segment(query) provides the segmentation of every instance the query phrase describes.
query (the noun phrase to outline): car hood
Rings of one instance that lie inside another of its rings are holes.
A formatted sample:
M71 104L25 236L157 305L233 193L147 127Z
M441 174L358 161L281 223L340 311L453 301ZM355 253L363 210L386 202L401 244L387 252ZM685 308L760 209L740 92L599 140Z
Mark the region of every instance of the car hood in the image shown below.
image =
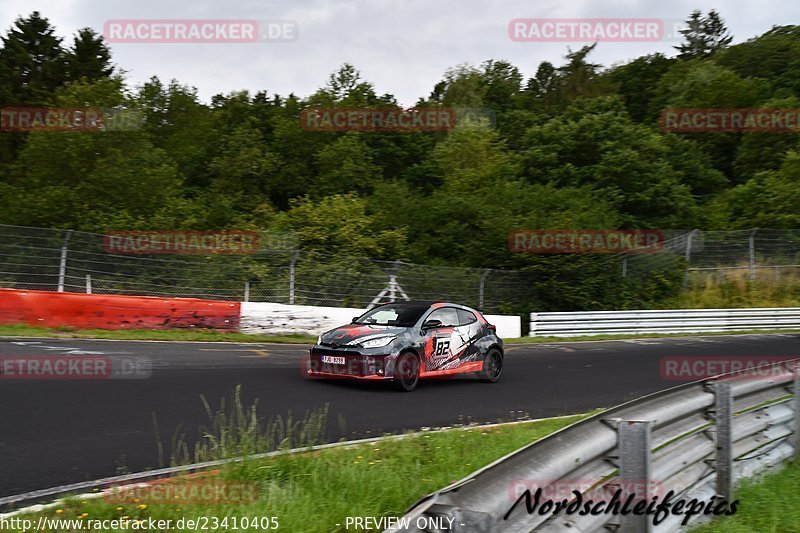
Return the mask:
M408 328L401 327L373 325L349 324L324 333L321 339L322 343L336 347L345 345L356 340L375 336L390 335L398 335L405 332Z

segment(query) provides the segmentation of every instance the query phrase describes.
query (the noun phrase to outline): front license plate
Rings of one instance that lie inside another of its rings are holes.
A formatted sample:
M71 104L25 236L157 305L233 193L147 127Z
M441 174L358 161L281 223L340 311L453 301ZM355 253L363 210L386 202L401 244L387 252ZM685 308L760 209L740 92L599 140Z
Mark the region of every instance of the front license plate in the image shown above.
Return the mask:
M345 357L337 356L330 356L323 355L321 358L322 363L332 364L345 365Z

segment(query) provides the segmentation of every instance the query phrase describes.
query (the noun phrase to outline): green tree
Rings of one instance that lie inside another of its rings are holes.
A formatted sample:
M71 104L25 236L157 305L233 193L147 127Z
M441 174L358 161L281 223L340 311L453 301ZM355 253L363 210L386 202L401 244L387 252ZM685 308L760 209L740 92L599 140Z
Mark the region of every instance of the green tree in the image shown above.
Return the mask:
M66 54L67 78L71 80L77 80L84 78L90 82L113 75L114 67L111 63L111 53L102 36L90 28L82 28L75 36L72 46Z
M62 39L55 35L55 30L47 18L43 18L38 11L34 11L29 17L16 19L13 26L2 39L2 48L0 48L0 81L2 105L52 105L55 99L55 91L66 81L66 66L65 53L61 45Z
M636 122L644 122L649 118L648 113L651 101L657 93L660 79L669 69L674 60L667 58L663 54L657 53L638 58L625 64L612 69L607 75L619 87L618 91L625 101L626 108L632 119Z
M158 78L154 77L140 87L135 97L137 107L143 110L145 130L154 144L168 153L178 165L188 187L207 186L210 178L206 172L207 165L214 155L213 150L223 145L222 138L238 126L241 122L226 121L225 125L220 121L216 121L211 109L199 101L196 88L181 85L174 79L165 87Z
M316 161L318 172L312 190L312 196L316 197L353 192L364 193L372 189L377 181L381 180L380 168L374 164L372 151L361 139L359 134L355 132L349 132L323 148L316 156Z
M164 151L154 147L143 130L124 131L52 132L35 132L28 134L26 143L0 195L0 210L2 223L49 227L54 226L97 231L112 227L142 227L153 214L168 207L181 194L181 182L174 164ZM92 84L81 82L71 84L59 92L56 104L65 107L112 107L133 104L126 101L121 78L106 78Z
M680 59L689 59L707 56L728 46L732 40L724 23L718 12L714 10L709 11L707 16L703 16L701 11L695 10L686 21L686 28L679 31L685 37L685 42L673 48L678 49Z
M736 228L800 228L800 160L800 154L793 150L786 157L780 169L761 172L745 183L732 189L727 196L727 200L731 225Z
M684 176L674 159L688 154L671 154L672 145L660 134L647 127L632 123L620 99L615 96L584 100L570 107L563 114L530 129L525 139L529 147L523 155L524 175L531 183L550 183L559 187L592 186L600 195L616 205L622 217L621 223L630 227L684 227L696 219L696 204L692 192L693 187L706 187L694 181L695 176ZM715 177L714 172L705 177Z
M269 203L272 184L272 175L281 159L269 150L253 121L247 121L222 139L220 153L209 162L208 170L212 177L209 189L217 196L233 199L239 211L245 213L253 211L264 203Z
M314 200L307 197L292 199L289 210L277 214L272 222L272 227L277 231L292 232L297 238L299 248L311 252L329 253L333 250L342 257L366 257L391 260L404 258L407 237L405 231L396 228L392 229L385 228L376 223L376 218L367 212L367 202L353 193L343 195L333 195Z

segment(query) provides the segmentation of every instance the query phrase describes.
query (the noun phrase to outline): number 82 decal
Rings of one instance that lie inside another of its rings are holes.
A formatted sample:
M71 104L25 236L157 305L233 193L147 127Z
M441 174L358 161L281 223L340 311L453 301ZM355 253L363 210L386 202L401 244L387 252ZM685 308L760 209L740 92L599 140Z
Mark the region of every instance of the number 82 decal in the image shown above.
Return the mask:
M449 355L450 342L451 344L450 338L434 338L434 351L433 355L437 357L441 357Z

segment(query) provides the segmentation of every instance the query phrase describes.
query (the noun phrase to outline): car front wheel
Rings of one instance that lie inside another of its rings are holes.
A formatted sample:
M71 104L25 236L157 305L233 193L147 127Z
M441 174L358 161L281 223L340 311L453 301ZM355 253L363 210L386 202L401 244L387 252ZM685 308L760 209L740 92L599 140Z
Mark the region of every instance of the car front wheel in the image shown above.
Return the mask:
M394 386L400 391L409 392L415 389L419 381L420 364L417 355L407 352L399 355L395 364Z

